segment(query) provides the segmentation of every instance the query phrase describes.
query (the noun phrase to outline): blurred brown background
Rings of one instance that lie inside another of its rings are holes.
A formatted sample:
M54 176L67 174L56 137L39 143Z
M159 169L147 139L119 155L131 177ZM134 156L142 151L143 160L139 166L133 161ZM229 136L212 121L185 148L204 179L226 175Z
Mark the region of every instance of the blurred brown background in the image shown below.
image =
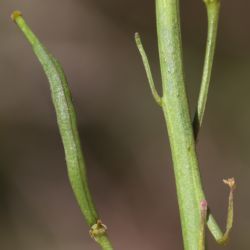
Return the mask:
M160 83L155 24L154 1L132 0L123 1L111 0L20 0L0 2L0 72L1 80L0 115L0 248L4 250L92 250L99 249L88 235L88 229L77 206L68 181L62 146L56 124L47 81L27 42L9 17L13 10L18 9L22 11L28 23L45 44L62 63L67 74L78 114L79 127L88 169L90 186L99 211L103 220L109 227L109 233L116 250L182 250L182 243L172 167L165 125L161 111L154 102L150 92L140 57L134 44L133 36L136 31L140 32L149 55L156 80L160 91ZM250 163L250 47L249 16L250 4L249 0L222 0L222 8L217 49L207 109L198 147L201 170L208 200L214 214L224 228L228 191L221 179L234 176L238 183L235 212L235 223L230 245L224 248L246 250L250 248L250 201L249 197ZM196 103L201 75L206 34L206 12L201 0L181 0L181 9L186 79L192 114ZM208 233L209 249L221 249Z

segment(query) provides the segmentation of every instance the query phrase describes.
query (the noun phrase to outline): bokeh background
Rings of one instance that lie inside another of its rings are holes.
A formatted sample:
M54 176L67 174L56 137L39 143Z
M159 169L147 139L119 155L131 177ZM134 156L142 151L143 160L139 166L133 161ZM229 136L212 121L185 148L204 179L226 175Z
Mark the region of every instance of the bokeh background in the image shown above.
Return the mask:
M93 250L100 249L88 236L88 229L72 194L67 176L63 150L56 123L47 81L27 42L9 17L13 10L18 9L22 11L27 21L44 43L62 63L67 74L78 114L79 128L87 164L90 185L99 213L109 228L109 233L116 250L145 250L182 249L182 243L173 172L166 129L162 113L154 102L150 92L140 57L135 46L133 36L136 31L140 32L151 63L157 85L161 92L156 35L154 1L132 0L123 1L111 0L19 0L0 2L0 73L1 78L0 115L0 248L4 250ZM207 107L198 147L199 158L204 185L210 207L221 226L225 225L228 191L221 179L234 176L239 184L235 201L235 222L230 244L223 249L247 250L250 246L250 201L249 197L250 163L250 47L249 16L250 4L248 0L223 0L215 62ZM181 11L186 81L192 115L195 108L201 77L206 36L206 13L202 0L181 0ZM207 237L209 249L219 249L208 231Z

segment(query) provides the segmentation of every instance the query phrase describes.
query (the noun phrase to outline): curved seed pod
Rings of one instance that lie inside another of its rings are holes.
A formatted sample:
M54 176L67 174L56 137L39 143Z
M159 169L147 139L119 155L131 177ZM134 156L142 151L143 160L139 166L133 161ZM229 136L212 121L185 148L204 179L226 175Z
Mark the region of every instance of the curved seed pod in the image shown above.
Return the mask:
M31 45L34 52L40 62L49 81L52 99L56 113L57 121L65 152L68 174L73 191L82 212L88 224L91 228L100 221L93 203L88 186L85 165L83 156L78 132L76 115L67 81L62 68L58 61L51 55L34 34L28 26L19 11L15 11L12 15L12 18L20 28ZM109 250L113 249L106 235L106 231L104 230L94 238L102 247L104 249Z

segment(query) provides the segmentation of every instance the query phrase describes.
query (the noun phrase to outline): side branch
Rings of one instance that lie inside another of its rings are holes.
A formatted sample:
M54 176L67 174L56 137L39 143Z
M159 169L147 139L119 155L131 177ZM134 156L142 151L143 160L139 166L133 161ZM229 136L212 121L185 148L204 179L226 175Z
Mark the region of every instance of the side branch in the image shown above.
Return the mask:
M159 95L155 87L155 84L152 75L149 63L148 58L145 51L143 46L141 40L139 33L135 33L135 41L138 49L142 58L142 59L144 66L151 90L153 96L156 102L159 106L162 106L162 99Z
M205 250L205 230L206 226L207 214L208 205L206 200L202 200L200 204L201 223L200 228L199 245L199 249L197 250Z
M216 42L218 25L220 6L220 0L203 0L205 3L207 11L208 23L208 30L206 46L206 53L204 63L202 79L199 95L198 99L198 103L196 111L193 122L194 135L195 139L197 139L202 122L206 105L211 75L213 62Z
M216 42L218 26L220 7L220 0L203 0L206 6L208 21L208 30L206 48L206 52L203 71L202 80L198 101L197 109L194 118L193 123L194 137L197 143L198 136L203 119L206 105L211 75L213 63ZM218 243L224 245L228 240L230 232L232 228L233 222L233 192L235 188L235 183L233 177L232 179L224 180L225 184L229 185L230 189L228 209L227 222L226 230L224 234L222 232L217 223L213 217L211 213L208 213L207 225L212 234Z
M230 178L226 180L223 180L224 183L229 186L230 190L228 202L227 221L226 225L226 229L224 233L224 235L218 227L214 219L212 218L208 218L207 224L210 231L216 240L218 244L223 245L224 245L228 242L230 233L233 225L233 193L236 187L235 181L234 178Z

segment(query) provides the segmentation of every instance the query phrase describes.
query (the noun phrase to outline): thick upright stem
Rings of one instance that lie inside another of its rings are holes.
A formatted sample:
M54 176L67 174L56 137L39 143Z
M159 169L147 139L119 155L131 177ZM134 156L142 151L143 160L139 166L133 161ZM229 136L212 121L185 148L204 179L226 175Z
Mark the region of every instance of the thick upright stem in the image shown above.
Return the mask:
M160 62L162 78L163 90L162 106L167 126L173 160L176 183L179 207L180 212L183 238L185 250L194 250L198 249L198 245L200 232L200 201L204 199L204 195L201 186L200 177L195 149L195 144L189 111L189 108L186 94L184 81L182 59L182 53L179 16L179 0L156 0L157 27Z

